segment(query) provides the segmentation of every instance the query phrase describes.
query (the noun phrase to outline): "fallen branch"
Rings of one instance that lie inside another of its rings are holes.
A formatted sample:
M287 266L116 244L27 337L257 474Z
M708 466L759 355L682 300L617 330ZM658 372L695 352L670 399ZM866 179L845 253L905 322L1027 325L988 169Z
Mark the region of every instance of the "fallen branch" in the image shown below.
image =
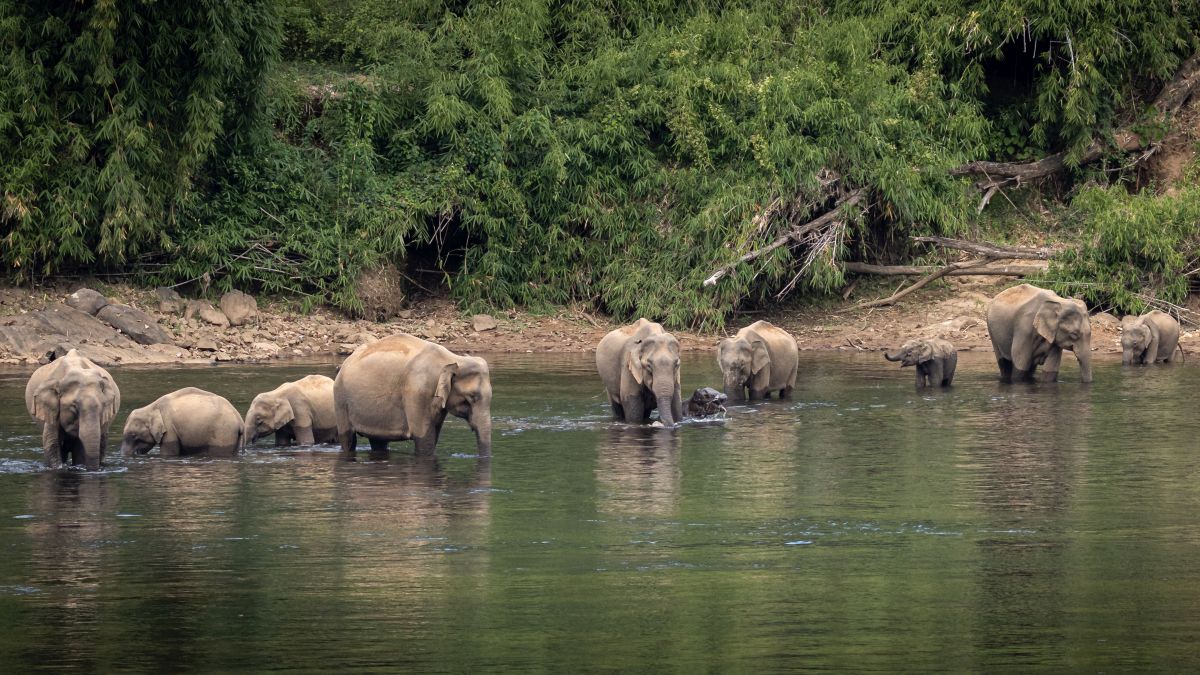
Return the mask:
M1048 260L1052 252L1045 248L1040 248L998 245L986 242L976 242L933 236L918 236L912 237L913 241L931 243L947 248L966 251L994 259L1021 259Z
M1141 293L1134 293L1135 296L1151 307L1172 315L1176 317L1181 323L1195 327L1200 327L1200 314L1182 306Z
M792 241L798 242L806 235L839 219L843 207L855 205L866 195L866 188L861 188L852 192L840 201L836 205L823 215L800 226L791 228L781 236L765 247L747 253L734 262L719 269L703 281L703 286L711 286L728 274L739 265L754 260L767 254Z
M890 305L913 292L934 281L953 272L980 266L988 263L987 259L979 259L975 260L951 263L928 276L886 298L860 303L851 308L856 310Z
M951 270L946 276L1001 276L1022 277L1046 271L1047 266L1032 264L1001 264ZM870 274L888 276L916 276L933 273L941 268L929 266L875 265L857 262L848 262L844 264L844 271L860 274Z

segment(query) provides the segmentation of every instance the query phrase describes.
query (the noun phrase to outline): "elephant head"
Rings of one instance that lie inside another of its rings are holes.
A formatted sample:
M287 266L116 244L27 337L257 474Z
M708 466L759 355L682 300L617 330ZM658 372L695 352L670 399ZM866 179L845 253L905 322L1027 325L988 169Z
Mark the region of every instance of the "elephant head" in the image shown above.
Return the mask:
M246 414L244 422L244 439L246 444L252 443L259 438L275 432L295 420L295 415L292 405L288 399L273 392L263 392L254 398Z
M491 421L490 408L492 397L489 366L483 358L466 356L459 358L442 366L431 403L432 413L437 419L439 414L449 413L466 420L476 436L478 454L482 456L491 454Z
M637 384L643 388L652 392L657 402L660 420L663 425L670 426L676 424L682 413L682 404L680 398L680 349L678 341L671 334L659 333L645 336L636 340L630 346L627 353L626 366Z
M31 411L33 416L45 424L56 426L68 435L78 438L85 456L85 463L88 469L98 469L103 455L106 432L120 405L120 394L115 384L104 371L97 368L76 368L66 368L62 377L46 382L33 393Z
M902 367L913 366L930 361L934 358L933 344L925 340L913 340L906 343L896 350L884 354L886 359L893 362L900 361Z
M1151 328L1147 323L1140 320L1135 320L1124 323L1121 330L1122 364L1127 365L1141 363L1143 355L1150 347L1153 336Z
M761 338L751 337L726 338L720 342L718 349L718 362L724 376L724 391L731 399L738 400L745 398L745 388L751 385L755 378L766 378L769 374L770 357L766 344ZM765 382L759 389L766 388Z
M160 443L166 432L166 427L161 412L152 406L146 406L132 411L129 415L123 430L121 451L123 456L133 453L144 454Z
M1047 298L1034 314L1033 327L1038 336L1062 349L1074 352L1079 364L1082 382L1089 384L1092 380L1090 345L1091 332L1090 323L1086 306L1082 301L1074 299Z

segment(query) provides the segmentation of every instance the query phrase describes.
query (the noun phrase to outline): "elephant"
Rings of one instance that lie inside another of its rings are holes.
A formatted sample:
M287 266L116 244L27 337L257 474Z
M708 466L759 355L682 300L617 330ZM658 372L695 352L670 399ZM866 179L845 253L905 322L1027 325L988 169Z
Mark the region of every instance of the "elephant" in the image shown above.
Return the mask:
M413 440L417 454L433 454L447 413L465 419L475 434L477 451L480 456L491 455L491 412L492 390L488 363L483 358L458 355L439 345L402 332L361 346L344 361L338 371L334 386L335 414L339 440L344 453L354 455L358 433L368 438L373 452L387 451L389 441Z
M244 447L244 431L242 417L230 402L219 395L194 387L187 387L162 396L148 405L131 411L126 421L123 432L122 455L145 454L156 445L160 445L160 456L175 457L192 454L237 455Z
M795 385L798 363L798 349L795 339L785 331L766 321L758 321L738 331L734 337L723 339L718 346L717 360L723 374L725 393L733 400L744 400L748 389L750 400L770 398L771 392L778 391L779 398L788 398Z
M43 428L42 438L46 465L53 469L61 468L64 464L83 465L90 470L97 470L101 467L106 449L108 428L118 411L121 401L119 388L108 372L72 348L64 356L38 368L29 379L25 392L25 400L28 411Z
M1171 360L1176 349L1183 350L1179 343L1180 327L1176 319L1170 315L1156 310L1137 317L1127 317L1122 324L1121 342L1123 355L1121 360L1124 365L1139 364L1153 364L1160 361L1167 362Z
M953 344L943 339L934 338L926 340L911 340L896 350L884 354L888 361L901 361L901 367L916 366L916 387L921 388L927 386L951 386L957 363L957 351Z
M635 424L647 421L652 410L659 409L659 420L663 426L672 426L682 419L683 414L680 379L680 348L677 339L659 324L641 318L634 323L611 331L600 342L596 351L597 368L607 393L614 417L619 420Z
M274 390L258 394L253 400L246 414L244 422L244 437L246 445L252 443L259 438L274 433L276 447L286 446L294 442L304 446L316 443L335 442L337 435L337 425L334 404L334 379L321 375L310 375L295 381L282 384Z
M1087 307L1081 300L1062 298L1052 291L1027 284L1021 284L1001 292L994 297L987 309L987 326L1003 382L1033 381L1036 368L1044 364L1043 382L1056 381L1063 349L1073 351L1079 364L1081 381L1086 384L1092 382L1091 353L1091 330Z
M696 388L691 398L685 403L685 413L691 417L704 417L726 412L724 405L728 396L710 387Z

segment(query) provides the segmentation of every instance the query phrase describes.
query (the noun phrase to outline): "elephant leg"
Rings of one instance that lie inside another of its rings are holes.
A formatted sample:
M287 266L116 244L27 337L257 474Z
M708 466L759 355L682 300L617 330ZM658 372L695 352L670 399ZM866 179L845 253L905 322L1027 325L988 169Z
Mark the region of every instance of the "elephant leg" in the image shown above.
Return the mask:
M611 409L614 419L618 421L625 421L625 413L622 405L619 401L610 400Z
M926 386L926 373L923 366L918 365L915 369L915 386L918 388L922 388Z
M932 387L941 386L944 376L944 372L942 364L939 360L935 359L929 363L928 374L928 386Z
M1000 372L1000 376L1001 382L1007 384L1013 381L1014 364L1011 360L1001 357L997 357L997 361Z
M623 409L624 416L624 422L632 424L640 424L648 417L649 411L646 403L639 393L633 396L623 397L621 405Z
M419 455L431 455L435 454L438 440L440 433L440 425L431 425L431 427L424 436L414 438L415 452Z
M1042 373L1040 378L1042 382L1053 382L1057 381L1058 373L1060 368L1062 353L1062 349L1056 346L1052 346L1046 356Z
M342 453L346 455L352 455L356 452L357 440L357 433L352 429L343 430L339 428L337 434L339 444L340 444Z
M45 463L50 469L57 469L61 468L63 463L62 450L62 438L57 424L45 423L43 426L43 443Z
M174 434L168 433L160 442L160 455L164 457L179 457L182 452L182 447L178 438Z
M786 386L781 388L779 392L779 399L790 399L793 390L793 386Z
M372 454L378 454L387 453L388 449L389 441L381 439L373 438L368 438Z
M275 437L275 447L285 447L290 445L291 438L286 426L276 431L274 435Z
M301 445L310 446L315 444L315 440L312 427L311 426L305 427L298 427L294 426L293 431L294 437L297 443Z

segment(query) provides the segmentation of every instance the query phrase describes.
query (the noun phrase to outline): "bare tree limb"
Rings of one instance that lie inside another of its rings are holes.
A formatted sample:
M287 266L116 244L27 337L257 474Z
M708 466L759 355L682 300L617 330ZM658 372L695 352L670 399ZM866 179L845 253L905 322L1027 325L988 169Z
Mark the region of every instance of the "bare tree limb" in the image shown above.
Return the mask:
M860 303L851 308L855 310L890 305L902 298L932 282L955 271L959 271L981 266L987 263L987 259L976 259L976 260L957 262L948 265L927 276L902 290L886 298Z
M967 269L952 270L946 276L1000 276L1023 277L1046 271L1046 266L1031 264L1010 264L1008 265L993 265L974 267ZM876 265L856 262L845 262L844 270L851 273L887 276L919 276L937 271L939 267L929 266Z
M990 258L1001 259L1022 259L1047 260L1052 253L1050 249L1029 247L1000 245L987 242L974 242L966 240L959 240L935 236L916 236L911 239L918 242L932 243L945 248L967 251Z

